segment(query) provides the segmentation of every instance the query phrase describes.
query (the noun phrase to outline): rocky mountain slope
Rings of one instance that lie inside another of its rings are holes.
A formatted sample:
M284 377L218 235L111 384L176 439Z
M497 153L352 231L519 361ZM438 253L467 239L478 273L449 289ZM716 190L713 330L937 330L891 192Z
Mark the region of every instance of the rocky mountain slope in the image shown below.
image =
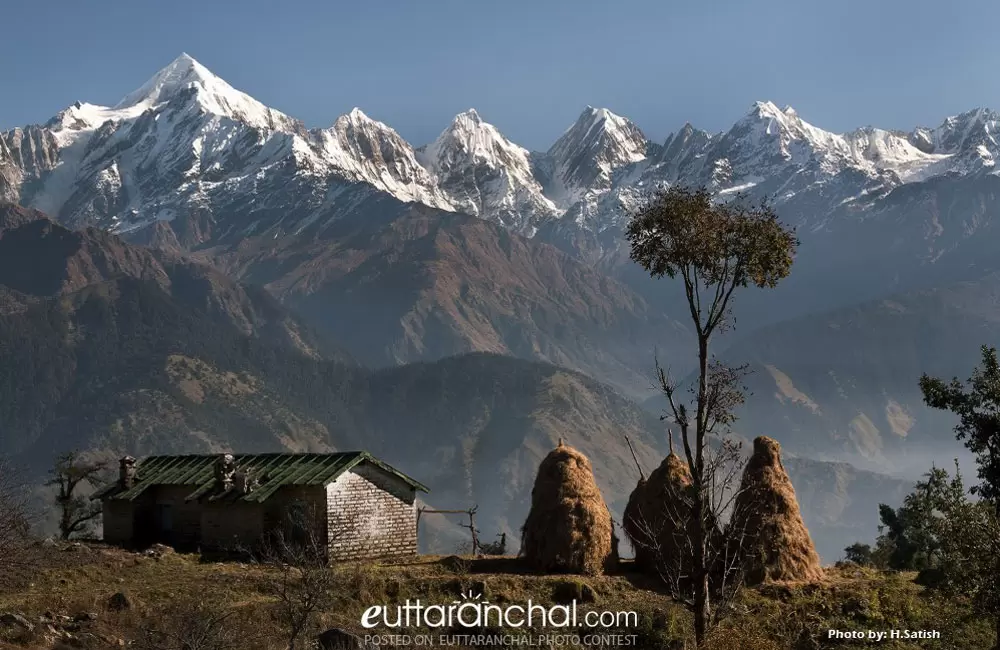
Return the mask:
M516 235L493 223L460 214L383 200L377 219L371 209L364 215L345 217L322 229L276 239L266 236L245 238L236 245L205 248L195 253L235 277L263 287L318 328L328 332L364 363L379 366L433 359L466 352L485 351L544 361L579 370L614 385L626 394L642 395L650 382L654 350L682 367L690 367L691 338L686 328L666 316L622 284L599 273L550 246Z
M181 306L197 311L210 320L279 348L317 358L335 358L346 361L350 357L328 337L314 332L281 306L271 295L259 288L238 284L214 268L173 254L130 245L105 231L94 229L73 231L52 222L43 213L0 202L0 286L4 289L5 303L0 302L0 313L22 313L31 305L74 295L82 290L105 283L112 284L123 278L157 287Z

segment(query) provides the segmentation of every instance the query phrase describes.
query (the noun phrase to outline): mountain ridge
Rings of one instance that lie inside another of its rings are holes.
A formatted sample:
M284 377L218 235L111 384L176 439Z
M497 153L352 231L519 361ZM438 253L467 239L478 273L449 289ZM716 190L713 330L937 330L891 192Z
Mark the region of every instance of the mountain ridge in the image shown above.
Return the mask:
M261 236L244 238L238 244L206 248L192 254L219 267L232 276L260 286L345 345L363 362L375 366L430 360L467 352L485 351L550 362L590 374L632 396L641 395L650 382L651 361L656 347L678 365L690 366L689 330L621 283L547 244L515 234L490 221L412 204L384 204L376 220L374 211L342 218L320 231L275 238Z
M991 133L998 115L982 108L947 118L937 128L916 127L909 134L867 127L839 135L810 125L791 108L780 109L771 102L758 102L727 131L714 135L687 125L661 143L650 142L635 124L607 110L588 106L546 152L531 152L509 141L473 109L459 114L433 143L413 147L386 125L366 117L358 108L339 118L328 129L306 129L301 122L260 103L225 82L184 53L112 108L76 103L30 134L35 156L13 155L14 143L24 152L25 130L6 132L0 140L0 169L19 169L20 181L10 171L1 189L72 224L85 223L123 232L177 217L177 213L211 201L211 181L197 180L215 170L237 190L262 189L245 180L239 162L266 176L294 167L294 181L321 193L344 192L342 184L365 183L396 198L487 218L531 236L549 220L566 219L595 232L622 225L623 216L649 188L676 182L711 186L723 195L739 191L776 195L776 203L796 203L819 192L833 193L839 201L823 204L827 213L843 203L943 175L991 172L999 148ZM142 166L125 170L121 152L137 145L153 149L167 147L146 122L172 122L167 130L184 144L158 153L186 163L174 172L174 186L158 190L141 176ZM79 205L67 183L103 197L103 205ZM313 218L327 206L320 200L302 206L303 215L291 215L288 220ZM830 215L815 215L801 222L807 228L822 228ZM222 158L211 156L222 140L237 143ZM251 225L264 231L277 225L271 216ZM41 180L57 167L79 167L58 172L56 181ZM791 170L803 169L805 176L793 179ZM105 139L112 147L98 156ZM833 179L845 188L826 188Z

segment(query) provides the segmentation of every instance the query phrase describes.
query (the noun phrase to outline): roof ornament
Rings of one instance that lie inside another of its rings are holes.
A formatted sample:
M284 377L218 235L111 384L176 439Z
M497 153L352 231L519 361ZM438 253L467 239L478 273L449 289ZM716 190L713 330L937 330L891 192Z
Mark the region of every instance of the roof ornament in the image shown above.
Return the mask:
M136 468L136 458L126 455L120 459L119 476L119 480L120 486L124 489L132 488L135 483L137 471Z
M253 491L259 484L258 480L254 473L251 469L238 469L233 476L233 483L237 492L242 495L246 495Z
M235 460L232 454L226 453L217 457L214 468L215 480L218 487L225 491L227 491L233 487L234 477L237 470Z

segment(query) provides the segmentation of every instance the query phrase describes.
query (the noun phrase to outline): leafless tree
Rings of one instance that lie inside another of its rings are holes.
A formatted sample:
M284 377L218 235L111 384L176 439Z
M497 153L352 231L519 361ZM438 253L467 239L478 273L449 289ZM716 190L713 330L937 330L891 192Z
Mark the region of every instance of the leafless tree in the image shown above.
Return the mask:
M30 551L30 541L31 519L27 488L21 481L12 464L4 458L0 457L0 578L5 578L28 569L32 562Z
M101 504L90 502L81 491L81 487L96 488L108 479L107 462L99 460L88 460L77 452L69 452L59 456L50 472L50 478L45 484L56 489L54 501L59 511L59 529L61 538L66 540L77 534L92 533L94 520L101 514Z
M273 594L278 602L278 617L285 629L289 650L295 650L306 647L306 640L314 629L319 614L332 605L337 579L329 564L328 536L315 512L307 509L289 515L289 520L286 526L270 532L255 553L255 559L273 569L278 576L271 584Z
M674 599L694 610L697 600L696 562L699 532L703 525L709 531L704 549L705 561L709 569L709 592L713 605L706 623L708 628L713 627L730 612L730 606L744 585L746 557L752 543L752 537L746 529L748 518L732 518L736 500L746 488L741 486L741 476L747 462L740 442L724 437L705 453L705 465L709 486L706 506L702 511L703 522L695 518L696 493L692 485L669 481L663 486L665 492L655 505L645 504L651 511L647 512L640 506L637 512L630 513L630 528L639 533L633 543L648 557L653 569Z

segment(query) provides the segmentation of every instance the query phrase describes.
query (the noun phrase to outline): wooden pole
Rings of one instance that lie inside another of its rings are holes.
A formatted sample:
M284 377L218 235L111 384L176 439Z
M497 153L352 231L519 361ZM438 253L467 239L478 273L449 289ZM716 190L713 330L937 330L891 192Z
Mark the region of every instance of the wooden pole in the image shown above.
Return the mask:
M628 435L623 433L623 435L630 450L631 454L639 472L640 476L640 480L644 480L644 474L642 470Z
M417 527L419 535L419 525L421 518L424 513L431 514L466 514L469 518L470 524L458 524L462 527L469 528L472 538L472 552L473 556L478 556L479 552L479 546L478 532L475 526L474 516L478 510L478 505L471 508L463 510L438 510L421 507L417 509Z
M479 546L477 533L474 520L474 516L477 509L477 506L470 509L468 514L469 514L470 523L469 527L471 532L472 540L473 557L479 556L478 549Z

